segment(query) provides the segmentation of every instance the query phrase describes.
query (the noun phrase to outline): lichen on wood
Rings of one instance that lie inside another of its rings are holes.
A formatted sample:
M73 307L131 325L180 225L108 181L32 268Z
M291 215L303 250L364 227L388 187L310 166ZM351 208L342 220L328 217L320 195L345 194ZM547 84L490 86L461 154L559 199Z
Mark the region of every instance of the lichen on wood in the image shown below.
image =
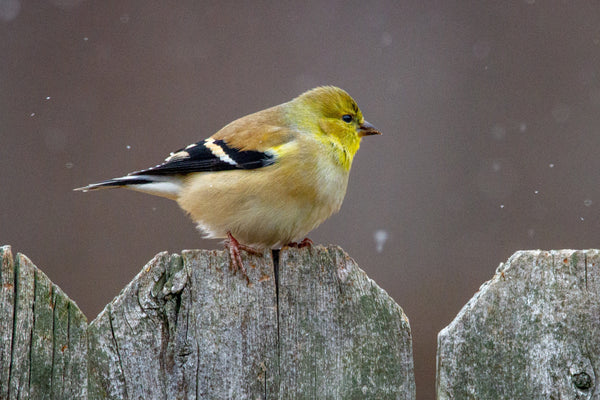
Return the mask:
M406 316L384 291L375 285L342 250L336 247L325 248L318 246L311 249L282 250L279 260L279 284L276 286L272 256L247 256L249 285L244 277L231 272L227 255L220 251L185 251L180 255L158 254L107 308L90 325L90 397L159 399L168 398L226 398L230 399L341 398L415 399L410 329Z
M38 269L25 255L17 254L14 258L10 246L1 246L0 251L1 266L0 274L0 399L87 399L87 320L75 303L71 300Z
M415 399L415 393L410 328L406 317L399 306L380 288L338 246L282 250L275 260L270 252L262 256L244 255L249 279L231 271L228 254L222 251L183 251L181 255L163 252L154 257L114 300L88 326L84 316L71 300L22 254L13 257L10 246L0 247L0 274L0 399L288 399L318 398L323 399Z
M501 264L493 278L484 284L448 327L441 331L438 338L438 366L437 389L438 399L586 399L592 396L598 383L596 371L600 371L600 250L562 250L558 251L523 251L515 253L505 264Z

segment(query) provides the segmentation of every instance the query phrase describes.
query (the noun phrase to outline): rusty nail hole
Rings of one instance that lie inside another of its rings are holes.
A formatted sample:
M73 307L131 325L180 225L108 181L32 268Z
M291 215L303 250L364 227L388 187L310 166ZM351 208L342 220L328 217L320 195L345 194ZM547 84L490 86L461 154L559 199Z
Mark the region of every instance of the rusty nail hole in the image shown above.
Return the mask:
M576 388L577 388L581 390L586 390L590 389L592 385L592 381L591 377L587 373L583 372L575 374L572 377L572 381Z

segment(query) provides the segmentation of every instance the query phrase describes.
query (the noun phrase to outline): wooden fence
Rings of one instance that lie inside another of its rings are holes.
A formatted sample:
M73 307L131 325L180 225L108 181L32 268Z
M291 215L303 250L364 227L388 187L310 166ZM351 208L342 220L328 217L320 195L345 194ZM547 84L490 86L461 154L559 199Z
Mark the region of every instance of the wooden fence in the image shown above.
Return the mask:
M600 250L579 251L562 250L558 251L521 251L514 254L506 263L499 266L493 278L482 285L480 289L463 308L451 324L438 334L437 373L437 399L596 399L600 394L596 384L600 370Z
M229 271L229 259L222 251L183 251L181 255L161 253L154 257L131 282L90 324L75 304L21 253L13 256L10 246L0 247L0 399L416 399L409 323L401 308L338 247L282 250L274 264L272 256L246 258L250 283ZM439 399L594 399L600 349L600 251L527 251L514 254L464 307L454 321L439 334L437 392Z

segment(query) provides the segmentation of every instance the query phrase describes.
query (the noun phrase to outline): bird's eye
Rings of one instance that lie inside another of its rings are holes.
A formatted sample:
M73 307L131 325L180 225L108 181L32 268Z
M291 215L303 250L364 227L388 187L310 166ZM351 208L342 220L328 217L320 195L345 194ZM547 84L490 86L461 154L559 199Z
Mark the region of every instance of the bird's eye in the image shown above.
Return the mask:
M347 123L348 123L352 122L353 118L351 115L347 114L346 114L342 116L342 120Z

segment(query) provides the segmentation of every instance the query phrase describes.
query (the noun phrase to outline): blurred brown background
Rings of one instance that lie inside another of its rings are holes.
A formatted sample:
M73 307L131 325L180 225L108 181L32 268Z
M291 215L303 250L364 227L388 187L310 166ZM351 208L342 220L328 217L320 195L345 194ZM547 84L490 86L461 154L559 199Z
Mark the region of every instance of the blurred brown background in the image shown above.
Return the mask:
M433 399L436 336L502 261L518 249L598 248L600 195L600 2L518 0L489 2L471 1L288 2L112 1L51 0L47 1L0 0L0 241L27 255L76 301L91 320L158 251L219 247L219 242L202 240L187 217L171 201L126 191L72 192L73 188L153 165L173 150L206 137L235 118L287 100L316 85L333 84L345 88L357 100L367 119L384 132L384 136L366 138L354 164L343 209L310 236L317 243L339 243L403 308L412 322L418 398Z

